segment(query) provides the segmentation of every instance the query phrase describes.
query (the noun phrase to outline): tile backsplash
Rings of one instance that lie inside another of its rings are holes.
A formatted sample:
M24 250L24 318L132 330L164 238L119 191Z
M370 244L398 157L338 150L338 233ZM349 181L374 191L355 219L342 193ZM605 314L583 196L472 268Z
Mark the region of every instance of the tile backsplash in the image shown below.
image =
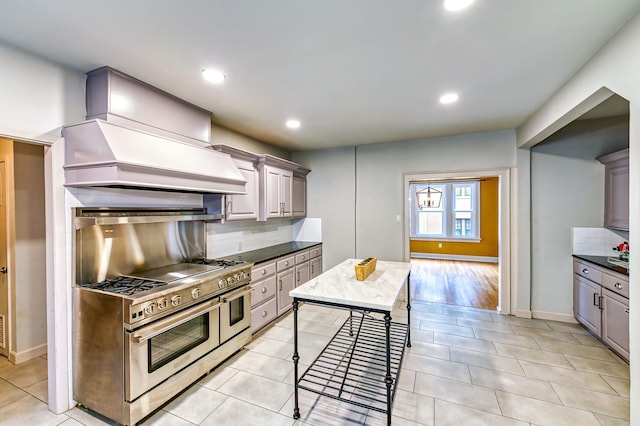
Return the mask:
M222 257L292 241L321 241L320 219L306 218L308 219L277 219L264 222L254 221L246 221L219 223L211 223L207 225L207 257L212 258Z
M600 256L618 256L618 252L611 249L624 241L628 241L628 237L621 236L610 230L605 228L574 227L573 230L573 235L572 250L573 254L591 255Z

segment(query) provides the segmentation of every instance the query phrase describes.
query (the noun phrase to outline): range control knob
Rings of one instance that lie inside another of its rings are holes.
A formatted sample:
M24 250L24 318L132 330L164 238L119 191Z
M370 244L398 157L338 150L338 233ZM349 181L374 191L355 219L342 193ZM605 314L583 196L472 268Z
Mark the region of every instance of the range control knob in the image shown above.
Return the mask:
M180 305L181 301L181 297L180 295L176 295L171 298L171 302L172 306L176 307L176 306Z
M245 279L249 279L250 277L250 272L244 272L243 275Z
M155 303L151 302L145 304L143 310L144 308L144 312L148 315L152 315L155 311L155 307L156 307Z
M227 280L227 285L230 285L234 283L234 277L228 277Z
M225 279L221 279L220 281L219 279L218 287L221 289L225 288L227 285L227 283Z
M197 299L200 295L200 290L199 288L195 288L191 291L191 295L193 299Z
M163 309L167 308L168 304L168 300L167 299L163 297L164 298L159 299L157 303L157 306L159 310L163 310Z

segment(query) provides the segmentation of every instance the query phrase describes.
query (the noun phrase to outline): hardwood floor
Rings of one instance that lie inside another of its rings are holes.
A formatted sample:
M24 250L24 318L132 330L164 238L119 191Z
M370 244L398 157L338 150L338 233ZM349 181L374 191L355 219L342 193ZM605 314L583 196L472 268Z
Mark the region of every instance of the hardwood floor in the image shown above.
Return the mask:
M412 300L434 302L492 310L496 310L498 303L498 265L491 263L411 258L411 286Z

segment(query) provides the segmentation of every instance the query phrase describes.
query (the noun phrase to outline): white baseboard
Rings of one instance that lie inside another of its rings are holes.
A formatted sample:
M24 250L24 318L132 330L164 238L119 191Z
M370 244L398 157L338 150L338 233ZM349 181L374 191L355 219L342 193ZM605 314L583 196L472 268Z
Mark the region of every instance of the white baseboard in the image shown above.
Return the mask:
M9 360L15 364L19 364L24 362L38 357L47 354L47 343L34 347L24 351L19 352L11 351L9 355Z
M515 314L516 317L522 318L526 318L531 319L532 317L532 312L531 310L521 309L516 309Z
M572 314L561 313L551 312L546 311L532 310L532 317L536 319L550 320L568 323L577 323L577 322Z
M479 262L494 263L498 263L498 258L489 256L473 256L465 255L443 254L425 253L411 252L410 255L413 258L435 259L444 260L451 260L468 261Z

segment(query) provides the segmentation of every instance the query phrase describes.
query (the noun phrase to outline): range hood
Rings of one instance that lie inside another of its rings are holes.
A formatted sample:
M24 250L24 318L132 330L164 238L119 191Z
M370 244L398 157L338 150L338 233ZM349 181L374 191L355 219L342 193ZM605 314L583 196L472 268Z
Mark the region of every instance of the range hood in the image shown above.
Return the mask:
M229 155L215 151L211 148L201 147L133 129L101 120L95 119L78 124L64 127L62 133L65 140L65 186L88 187L122 187L202 193L225 193L232 194L245 193L246 181Z

